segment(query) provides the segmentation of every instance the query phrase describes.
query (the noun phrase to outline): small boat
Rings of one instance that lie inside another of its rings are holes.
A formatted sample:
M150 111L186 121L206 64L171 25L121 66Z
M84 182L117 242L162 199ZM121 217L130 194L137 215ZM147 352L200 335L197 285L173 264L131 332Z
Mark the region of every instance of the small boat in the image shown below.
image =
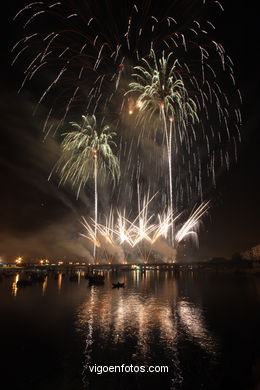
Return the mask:
M114 289L115 288L120 288L125 286L125 283L122 283L118 282L116 283L112 283Z

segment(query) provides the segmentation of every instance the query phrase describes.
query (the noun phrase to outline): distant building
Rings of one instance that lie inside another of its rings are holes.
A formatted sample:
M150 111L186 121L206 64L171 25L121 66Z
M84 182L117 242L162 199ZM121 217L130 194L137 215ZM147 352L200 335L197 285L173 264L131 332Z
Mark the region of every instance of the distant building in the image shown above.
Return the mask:
M256 245L258 246L253 247L250 249L246 251L241 253L241 254L245 259L252 260L260 260L260 245Z

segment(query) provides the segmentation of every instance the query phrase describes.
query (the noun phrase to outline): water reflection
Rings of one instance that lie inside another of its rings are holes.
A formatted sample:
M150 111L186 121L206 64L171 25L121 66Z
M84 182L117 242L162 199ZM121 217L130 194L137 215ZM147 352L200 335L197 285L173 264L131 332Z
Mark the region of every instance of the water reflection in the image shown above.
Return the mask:
M61 272L58 274L58 280L57 278L58 282L58 289L59 293L60 293L62 285L62 276L63 276Z
M48 276L45 276L42 286L42 296L44 296L47 288L48 280Z
M206 328L205 321L202 310L192 302L185 301L181 300L178 305L178 313L180 321L186 332L189 338L207 352L209 352L214 356L217 352L217 344L216 337Z
M83 382L87 388L89 384L87 373L87 369L91 361L92 346L94 341L93 335L94 327L94 306L96 302L96 291L94 287L95 286L91 286L90 291L90 299L89 297L88 305L84 307L84 311L79 311L79 324L84 325L86 338L85 341L84 355L85 361L82 374Z
M17 273L12 284L12 294L15 298L17 295L18 290L17 283L19 280L20 275L21 274Z
M83 376L86 383L87 366L91 364L100 364L100 348L104 353L105 360L105 351L109 351L109 359L116 364L131 362L138 365L161 363L165 360L171 368L171 388L176 389L182 381L182 369L179 354L179 346L184 339L195 340L196 344L207 354L214 354L217 348L216 338L207 327L203 312L197 304L179 298L177 280L164 273L161 279L156 284L156 278L151 277L151 273L141 274L140 285L136 289L139 271L133 273L126 289L112 291L92 286L90 294L78 310L78 326L85 338L85 359Z
M23 387L31 378L37 389L103 389L129 389L156 388L177 390L220 389L255 390L259 388L259 314L259 284L256 276L242 275L217 275L204 272L175 274L170 271L157 270L122 272L106 272L105 282L103 286L90 286L82 273L72 283L69 272L62 274L59 268L56 272L48 272L48 278L36 278L32 284L18 286L21 281L29 278L31 274L22 270L9 273L3 271L0 286L1 324L2 336L1 350L4 356L12 355L23 356L18 366L17 381L13 387ZM165 365L169 367L169 374L157 375L111 375L103 376L91 374L87 367L91 365L123 365ZM112 283L124 280L126 287L122 289L112 289ZM7 373L8 377L12 375L12 366Z

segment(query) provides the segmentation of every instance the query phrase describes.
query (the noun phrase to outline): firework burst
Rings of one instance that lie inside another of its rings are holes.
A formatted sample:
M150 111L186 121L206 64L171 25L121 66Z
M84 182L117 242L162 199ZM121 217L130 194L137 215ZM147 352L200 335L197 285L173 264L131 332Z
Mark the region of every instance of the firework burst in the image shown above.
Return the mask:
M172 246L188 236L198 237L195 229L208 206L204 201L207 197L207 191L216 185L217 170L221 167L229 168L231 162L237 158L237 143L240 139L239 127L241 123L240 111L237 106L241 97L235 82L232 61L216 38L214 24L201 16L206 14L208 8L215 7L215 12L222 12L223 8L219 2L211 0L182 1L178 0L166 2L167 15L157 1L123 1L119 4L111 0L98 2L91 0L59 1L48 0L29 3L15 15L14 20L22 25L25 35L13 47L13 65L25 64L20 90L33 83L39 93L35 106L35 114L39 105L47 112L43 126L45 136L55 133L72 121L76 132L66 133L61 145L61 156L55 168L61 176L60 184L70 182L78 194L90 178L95 178L95 212L94 235L87 234L98 241L96 233L113 241L116 229L121 243L134 247L141 242L154 244L160 236L169 241L169 230L171 234L170 242ZM101 178L104 172L109 172L115 180L119 171L118 160L120 164L121 177L113 197L116 209L126 209L125 204L129 204L129 211L119 214L114 228L111 217L109 224L99 225L97 219L97 178ZM149 217L143 213L148 212L146 207L140 208L137 191L139 181L145 193L157 193L157 203ZM177 233L174 210L179 215L185 210L193 210L194 204L201 204ZM138 223L125 217L131 210L138 211ZM237 92L237 102L230 101L227 92L231 89ZM113 154L110 147L116 137L117 157ZM82 114L86 125L85 129L76 122ZM102 129L100 135L96 130L96 117ZM109 128L115 128L117 135L111 132ZM152 215L159 215L156 223ZM112 236L108 234L111 226Z
M139 109L137 117L139 121L151 124L158 116L163 126L167 149L169 177L169 200L171 213L173 213L172 162L172 148L173 144L172 137L177 138L177 132L182 143L183 136L187 131L189 124L198 121L197 110L196 104L189 96L178 67L178 62L176 59L171 65L170 60L174 53L170 53L166 59L163 52L161 58L157 59L154 51L152 49L151 54L152 62L150 63L145 59L143 60L145 64L144 67L138 66L134 67L135 73L131 76L137 80L129 84L130 90L126 93L138 95L136 104ZM177 145L176 139L174 144ZM172 243L173 241L173 233L172 235Z
M95 115L89 117L83 116L83 124L71 123L75 130L65 134L64 138L61 144L61 154L55 168L59 173L61 177L60 184L64 184L69 181L72 186L77 188L77 196L79 196L80 191L86 184L90 178L94 178L95 208L95 227L97 223L98 205L98 179L106 177L108 171L114 182L118 180L120 173L119 163L117 158L112 151L111 146L117 146L113 140L114 132L111 132L109 126L104 126L100 132L97 131L97 125ZM94 247L94 258L95 256L95 245Z
M161 214L154 215L149 212L149 205L153 198L148 200L146 196L143 201L142 208L133 221L129 220L125 215L126 213L125 209L121 214L117 209L117 218L114 218L114 213L111 211L104 224L98 223L92 219L89 224L84 217L81 225L84 226L86 233L81 235L100 248L102 254L102 242L108 243L106 247L115 249L119 246L125 250L122 262L127 256L128 249L134 249L144 258L148 259L151 254L156 258L156 253L162 255L159 244L163 242L167 246L171 238L171 229L174 223L182 218L182 214L177 214L173 215L169 210ZM204 202L193 210L185 222L180 222L178 227L174 230L174 240L177 247L184 239L191 238L194 243L198 245L198 233L202 218L209 210L210 202ZM172 246L168 246L170 259L175 261L176 255L176 251L172 250Z

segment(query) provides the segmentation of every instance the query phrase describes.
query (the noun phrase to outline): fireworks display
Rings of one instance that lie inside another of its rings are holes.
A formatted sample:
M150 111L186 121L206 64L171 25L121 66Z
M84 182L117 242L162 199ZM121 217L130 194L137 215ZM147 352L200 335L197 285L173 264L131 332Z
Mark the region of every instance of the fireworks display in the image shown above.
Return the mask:
M136 259L148 260L152 254L154 259L156 253L160 254L160 258L166 261L176 259L176 249L181 241L190 235L194 243L198 243L198 229L201 218L208 210L209 206L209 202L203 203L197 208L191 214L179 230L174 231L174 245L167 244L167 240L170 236L169 232L173 229L174 223L181 215L174 215L169 211L160 215L159 213L156 219L153 214L149 214L149 205L150 201L148 201L133 221L129 221L125 216L125 212L122 214L117 212L116 223L111 212L104 225L92 220L90 224L83 218L83 225L87 233L81 235L94 243L95 247L103 248L108 259L111 253L115 252L119 245L124 251L124 259L131 255Z
M60 2L47 0L28 4L15 15L14 21L22 25L24 36L13 47L13 64L25 64L20 90L31 84L36 88L38 95L35 104L35 115L39 106L46 112L43 128L46 137L50 135L62 138L60 156L54 169L60 176L60 184L69 183L75 188L78 197L86 185L94 190L94 218L84 219L85 235L94 245L94 258L99 254L120 252L121 260L137 250L141 258L147 257L147 253L158 253L165 259L174 260L179 243L189 237L198 242L198 228L202 216L208 211L209 205L207 198L211 188L215 187L218 170L223 167L229 169L230 163L237 159L237 144L240 140L241 115L238 106L241 99L235 81L232 61L221 44L216 41L214 24L205 15L224 11L219 1L206 0L182 1L165 1L163 6L156 1L122 1L119 6L117 2L112 1L77 0ZM100 192L112 206L110 211L98 206ZM232 103L227 93L230 89L237 97L237 107ZM73 131L67 131L69 122L73 127ZM79 120L83 115L83 125L79 124Z

